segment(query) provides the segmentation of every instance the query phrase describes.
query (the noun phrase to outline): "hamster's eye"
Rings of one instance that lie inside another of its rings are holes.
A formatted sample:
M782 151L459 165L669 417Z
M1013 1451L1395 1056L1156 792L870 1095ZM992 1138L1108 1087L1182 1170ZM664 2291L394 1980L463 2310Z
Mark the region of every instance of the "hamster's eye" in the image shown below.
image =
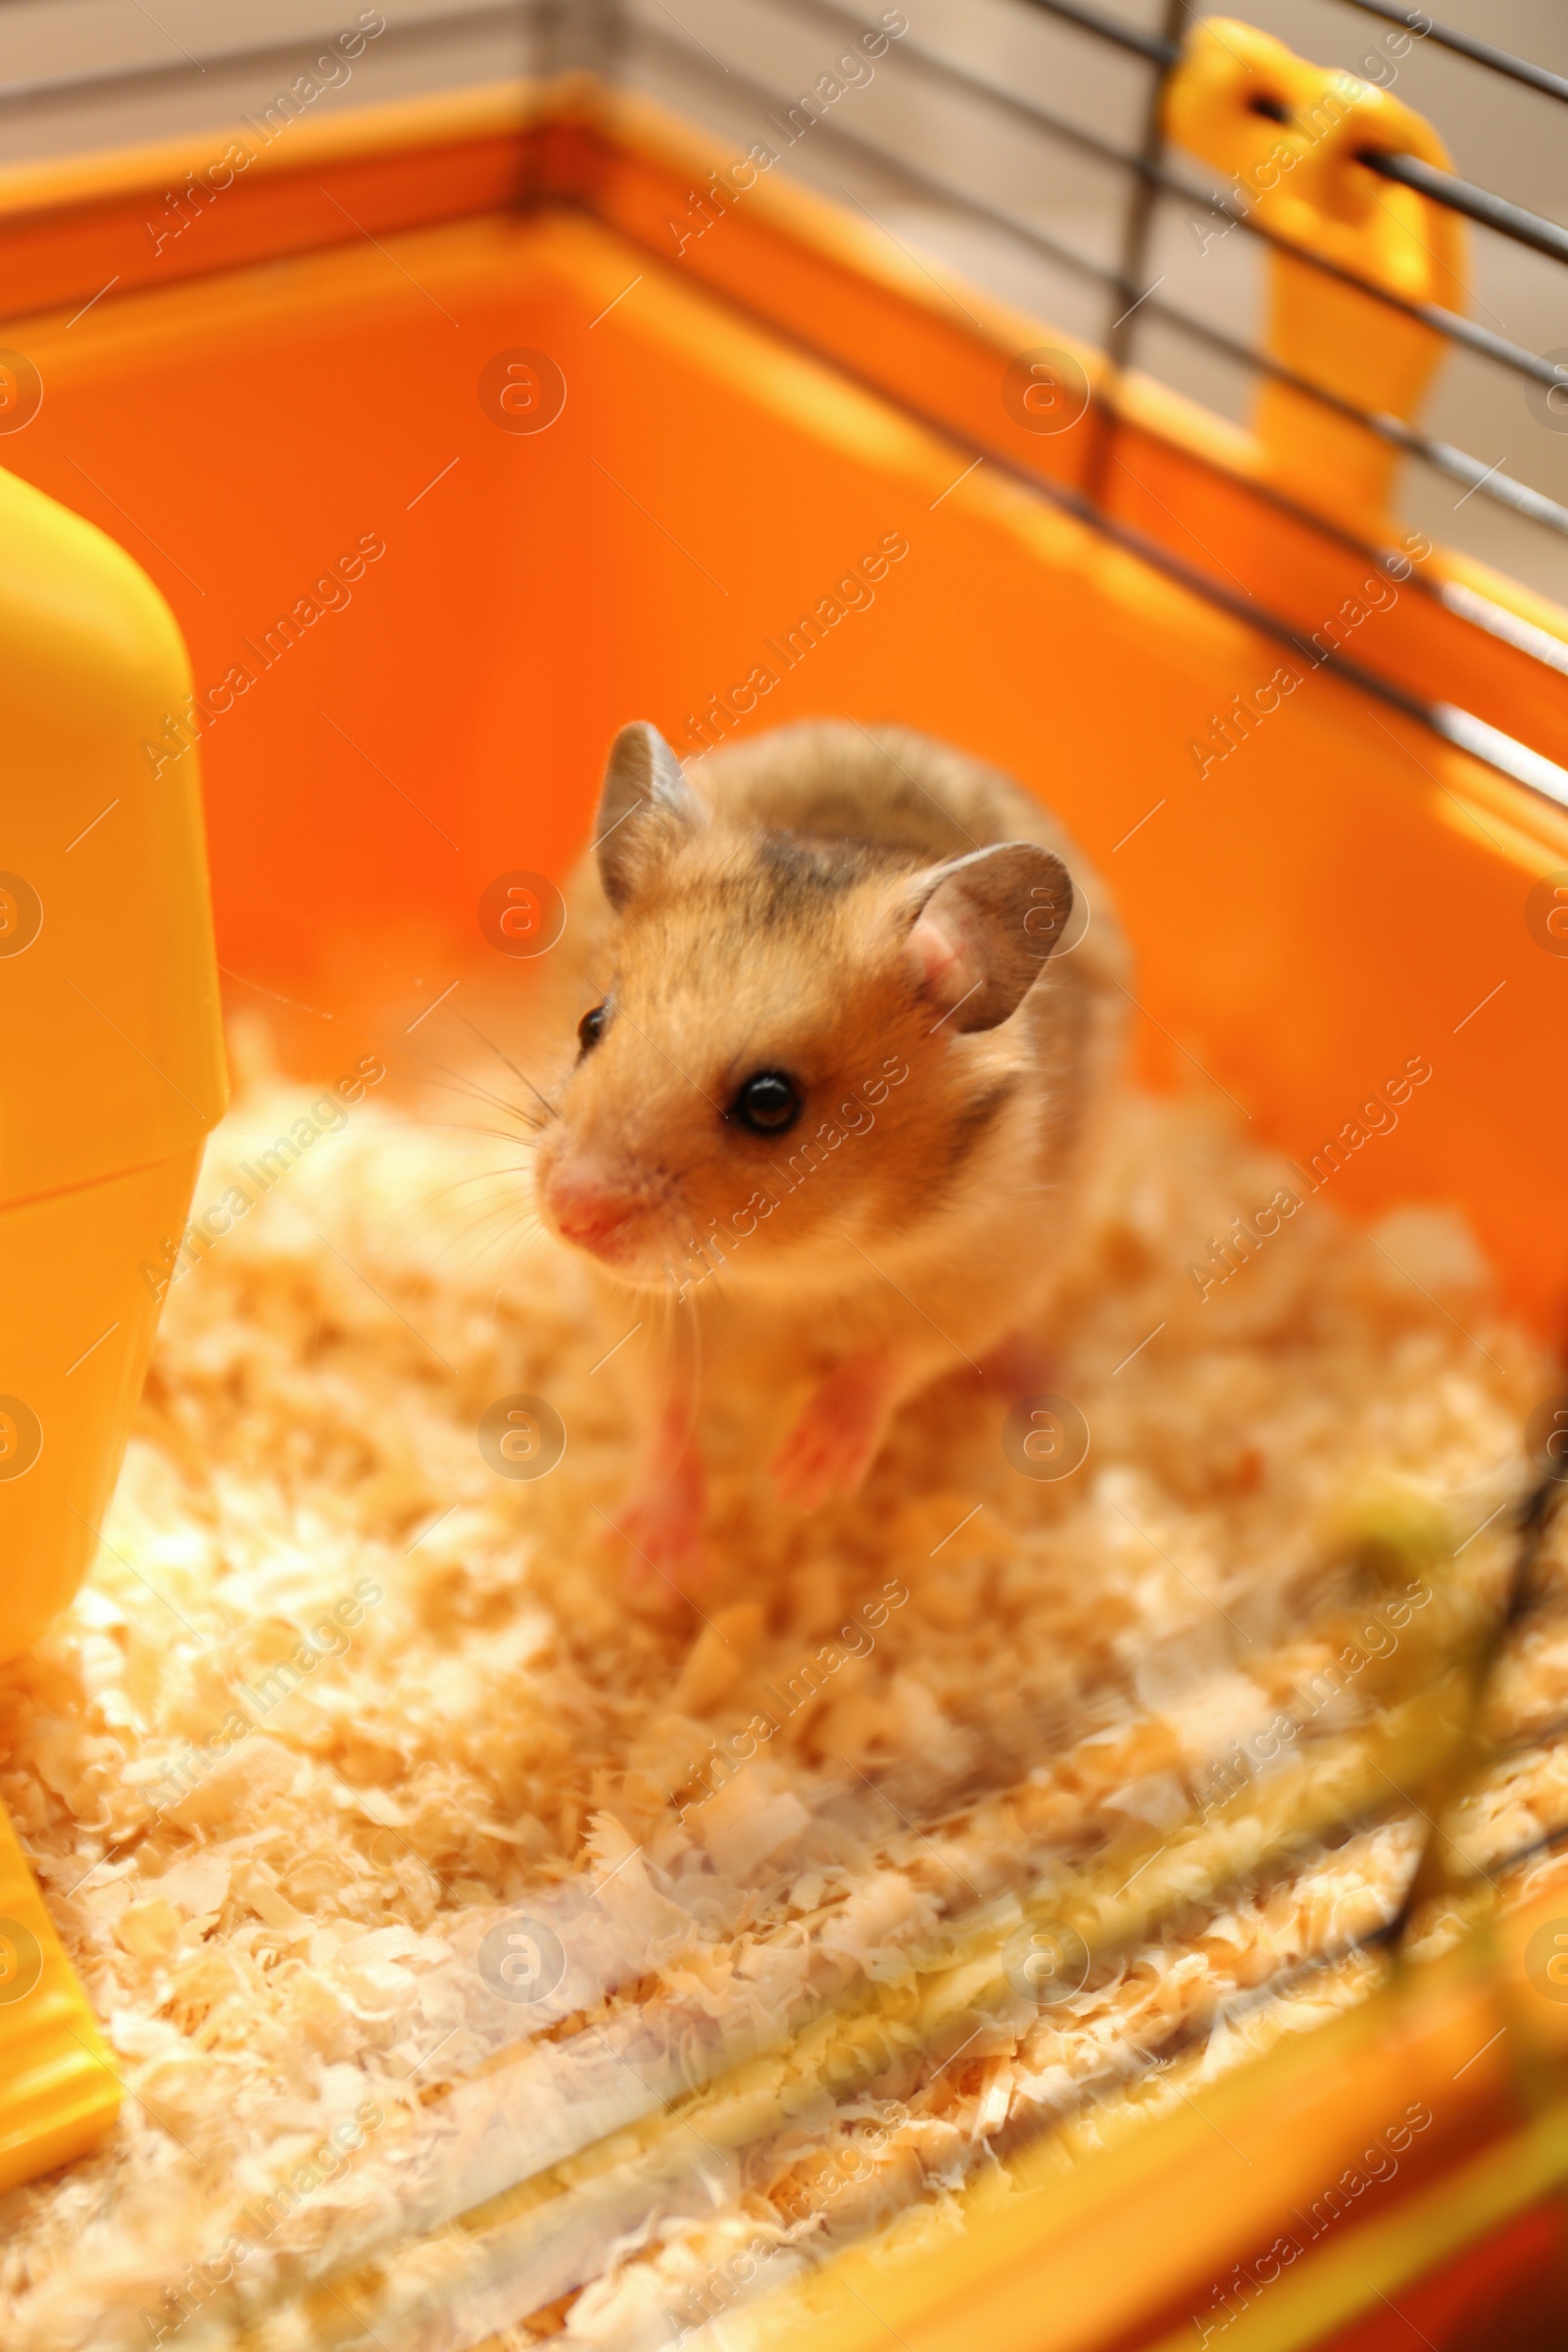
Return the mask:
M585 1013L579 1023L577 1031L581 1053L584 1056L600 1041L608 1024L610 1008L608 1003L603 1003Z
M757 1133L770 1135L780 1133L793 1126L800 1114L803 1101L801 1090L790 1074L777 1070L765 1070L753 1073L739 1088L727 1115Z

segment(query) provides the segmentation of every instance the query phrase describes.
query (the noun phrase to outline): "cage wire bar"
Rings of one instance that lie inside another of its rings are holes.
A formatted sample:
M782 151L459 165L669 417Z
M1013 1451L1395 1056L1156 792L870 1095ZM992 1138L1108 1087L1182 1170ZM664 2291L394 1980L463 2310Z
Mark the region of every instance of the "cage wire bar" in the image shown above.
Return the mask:
M1410 301L1290 240L1166 166L1158 122L1165 86L1182 51L1178 33L1189 10L1168 0L1162 29L1151 32L1071 0L1019 0L1019 5L1078 29L1153 67L1139 147L1122 146L905 35L892 55L901 71L992 107L1027 127L1131 175L1120 259L1115 268L1065 246L1048 231L826 116L817 126L847 154L901 178L913 190L1049 264L1106 289L1108 380L1097 390L1101 428L1090 465L1087 519L1105 529L1104 493L1119 411L1115 382L1135 362L1135 339L1144 324L1159 323L1228 364L1281 383L1484 500L1560 538L1568 538L1568 507L1480 459L1393 417L1364 410L1137 282L1160 198L1196 208L1477 355L1550 392L1568 381L1568 369L1442 306ZM660 51L700 72L718 63L699 42L633 20L615 0L481 1L472 8L388 26L404 44L513 22L534 33L536 65L546 78L584 69L612 83L635 50ZM1568 770L1466 712L1421 701L1335 653L1330 660L1341 675L1531 788L1568 803ZM123 88L188 84L194 72L289 60L297 43L245 44L181 64L155 63L0 83L0 114L51 94L87 98ZM1414 574L1403 584L1547 667L1568 673L1568 649L1469 589ZM1568 96L1568 81L1433 23L1424 13L1342 0L1554 97ZM1439 172L1419 190L1479 217L1470 201L1491 208L1486 222L1554 260L1568 255L1568 230ZM1347 549L1388 575L1389 554L1261 479L1253 491L1297 523ZM1206 598L1238 611L1220 584L1124 524L1113 535ZM834 0L793 0L792 10L851 32L866 29L865 20ZM726 65L724 82L766 108L788 95ZM1301 651L1297 632L1249 599L1245 613L1286 646ZM1408 158L1362 158L1393 178L1432 171ZM1058 486L1019 473L1033 493L1064 497Z
M1105 510L1101 498L1104 463L1120 414L1113 392L1102 386L1098 393L1106 426L1099 444L1100 471L1091 470L1091 490L1085 493L1028 470L989 442L980 442L903 396L899 406L974 460L983 460L1031 495L1055 505L1205 601L1430 730L1519 782L1568 806L1568 770L1454 706L1433 704L1348 658L1338 646L1328 655L1311 651L1294 625L1250 594L1234 590ZM1472 618L1453 590L1394 569L1395 551L1371 546L1336 522L1261 480L1248 486L1264 503L1344 548L1352 550L1381 573ZM1530 631L1500 608L1488 607L1483 624L1546 665L1568 671L1568 646L1556 662ZM858 151L938 194L949 185L825 120L847 151ZM653 25L627 27L627 45L685 53L684 45ZM726 68L726 83L745 87L761 102L777 104L780 94ZM1009 220L958 192L954 199L976 219ZM1101 282L1119 287L1120 277L1101 265L1081 263ZM1328 394L1325 404L1359 420L1363 413ZM1282 368L1279 377L1316 395L1316 389ZM1062 252L1029 230L1029 240L1055 255ZM1271 364L1238 346L1234 347L1262 368ZM885 400L886 387L867 383L864 387ZM1407 430L1390 418L1391 437Z
M1180 0L1167 0L1161 31L1148 31L1072 0L1017 0L1019 4L1153 66L1139 147L1121 146L905 35L894 53L899 69L1003 111L1020 123L1131 174L1120 263L1115 269L1063 245L1047 231L825 116L819 125L849 152L902 176L928 197L1060 268L1102 285L1122 309L1107 321L1103 349L1114 373L1131 367L1140 324L1156 320L1232 364L1272 377L1489 501L1568 539L1568 507L1494 466L1386 415L1365 411L1138 283L1158 197L1201 208L1332 280L1350 286L1481 357L1551 391L1568 383L1568 369L1438 304L1412 302L1284 237L1164 165L1160 116L1166 85L1183 52L1179 32L1191 10ZM394 36L448 35L518 19L536 27L541 64L548 74L586 65L612 79L629 48L662 48L691 66L710 54L694 39L631 21L623 9L598 3L574 8L544 0L518 11L514 0L483 0L467 10L389 27ZM1557 263L1568 263L1568 228L1415 158L1367 149L1356 160L1381 174ZM291 58L299 44L269 41L226 50L184 64L154 63L0 83L0 112L15 109L46 96L91 97L126 86L187 82L192 73ZM1568 100L1568 79L1383 0L1339 0L1559 101ZM850 32L869 29L863 18L830 0L793 0L792 14L808 14ZM768 105L788 94L725 66L725 79Z
M1158 320L1234 364L1269 375L1487 500L1561 536L1568 536L1568 509L1539 491L1395 417L1366 412L1136 282L1157 195L1205 209L1228 226L1241 226L1260 241L1548 390L1568 380L1562 368L1440 306L1411 302L1265 228L1256 219L1164 169L1157 122L1166 81L1181 51L1172 39L1143 34L1061 0L1026 0L1026 4L1131 49L1159 68L1148 101L1149 129L1141 152L1120 147L903 36L899 66L991 104L1028 125L1134 174L1122 265L1117 270L1072 250L1044 231L826 116L818 125L847 152L904 178L910 187L1068 271L1104 286L1125 308L1106 332L1106 355L1117 374L1133 364L1131 318ZM1341 662L1341 673L1548 797L1568 799L1568 777L1556 764L1468 716L1404 697L1376 676ZM1407 584L1552 669L1568 670L1568 651L1454 583L1432 583L1415 572ZM1261 480L1253 490L1291 518L1352 550L1387 575L1389 555ZM1117 407L1113 379L1099 394L1104 423L1090 475L1095 507L1101 507ZM703 70L687 44L646 23L627 29L633 44L664 50ZM797 8L847 30L863 29L864 21L830 0L796 0ZM726 82L745 87L760 107L776 105L781 93L726 66ZM1184 570L1188 583L1233 607L1208 575ZM1152 561L1170 568L1164 552L1142 538L1133 543ZM1297 634L1282 623L1273 633L1299 652ZM1169 20L1179 23L1185 12L1173 5Z
M1136 282L1156 194L1206 209L1228 226L1239 226L1296 260L1546 388L1568 385L1568 369L1438 305L1411 302L1257 224L1254 217L1162 167L1159 118L1166 84L1183 52L1178 40L1142 32L1063 0L1021 0L1021 4L1089 32L1154 65L1142 148L1121 147L904 36L896 54L900 67L996 107L1037 130L1132 174L1121 265L1115 269L1064 246L1040 228L825 116L818 124L835 142L903 176L934 200L1025 246L1056 265L1102 284L1144 318L1160 320L1236 364L1270 375L1479 494L1562 536L1568 536L1568 508L1468 453L1420 433L1397 418L1360 409ZM1568 262L1568 230L1417 160L1366 150L1358 162L1558 262ZM651 24L626 24L625 36L633 46L662 48L697 65L692 46ZM1137 328L1111 319L1103 348L1114 369L1130 367ZM796 8L851 30L870 29L865 20L828 0L796 0ZM786 94L725 67L726 81L746 83L760 103L775 104ZM1166 23L1179 24L1189 11L1172 0Z
M1171 42L1148 100L1153 131L1137 151L1117 145L967 68L944 58L905 34L897 52L900 66L995 106L1022 122L1103 162L1130 170L1148 192L1204 207L1229 226L1240 226L1318 271L1363 293L1453 341L1550 388L1565 382L1565 372L1551 362L1441 306L1414 302L1361 277L1327 257L1294 245L1258 220L1162 168L1158 114L1168 76L1180 55L1179 45ZM1135 296L1137 272L1124 264L1119 273L1054 245L1051 257ZM864 20L830 0L795 0L796 8L854 31L864 29ZM987 207L987 220L1030 238L1044 233L1013 217ZM965 207L979 201L943 182L947 202ZM1234 354L1255 365L1262 357L1238 344ZM1173 311L1166 311L1171 323L1204 325ZM1172 21L1185 20L1187 8L1173 0ZM906 170L914 169L885 150L884 159ZM847 137L838 124L826 119L829 127ZM1568 239L1549 222L1540 224ZM1044 9L1046 0L1024 0Z
M1123 262L1114 269L1062 245L1047 232L825 116L819 123L841 147L906 179L911 186L1059 266L1107 288L1127 308L1107 325L1104 353L1115 372L1133 365L1133 316L1157 318L1237 364L1272 377L1502 507L1568 538L1568 508L1448 444L1433 439L1396 417L1362 409L1252 347L1137 284L1157 193L1203 205L1231 224L1255 227L1250 219L1160 170L1148 154L1114 147L924 50L903 49L903 61L955 87L985 98L1104 161L1124 166L1137 175L1125 222ZM1470 325L1438 306L1411 304L1326 261L1322 271L1460 341L1472 339L1453 330ZM1568 370L1490 336L1472 346L1544 384L1568 384ZM656 25L640 24L627 28L632 45L687 54L684 44ZM864 23L827 0L797 0L804 12L834 19L844 28L862 29ZM782 94L732 68L723 68L727 83L744 88L761 104L778 104ZM1152 129L1147 148L1159 148L1158 117L1167 73L1161 72L1149 109ZM1267 243L1312 265L1319 258L1271 232L1255 230ZM1374 562L1379 552L1357 541L1361 553ZM1114 392L1102 391L1102 401L1113 408Z
M1101 427L1083 492L1047 480L933 419L934 429L988 461L1034 495L1054 502L1242 621L1299 653L1303 642L1288 622L1201 572L1104 510L1105 475L1122 416L1115 383L1133 365L1142 327L1155 319L1307 396L1485 497L1559 536L1568 536L1568 507L1395 418L1363 411L1160 297L1144 283L1157 207L1164 198L1199 207L1339 282L1353 287L1513 374L1549 389L1568 382L1568 370L1440 306L1410 302L1265 229L1254 219L1168 168L1161 127L1164 93L1180 55L1185 0L1164 0L1160 30L1145 30L1069 0L1022 0L1018 3L1137 57L1151 69L1137 146L1116 144L905 35L892 53L900 72L963 93L1040 133L1122 170L1130 176L1115 265L1074 252L1038 228L826 116L820 127L847 152L903 176L910 186L1102 287L1106 298L1102 345L1111 378L1097 394ZM519 12L512 0L495 0L439 20L439 29L515 20L535 30L541 70L557 74L586 65L612 83L641 49L673 56L704 73L702 45L630 19L613 0L551 0ZM1533 1607L1532 1570L1561 1485L1546 1478L1518 1505L1512 1588L1506 1612L1476 1649L1466 1731L1441 1781L1417 1779L1418 1809L1441 1819L1462 1785L1493 1759L1476 1728L1496 1646ZM1568 801L1568 774L1462 712L1426 703L1335 651L1329 662L1338 676L1551 797ZM1559 264L1568 260L1568 229L1409 157L1367 152L1358 159L1374 170ZM1280 1996L1297 1981L1361 1951L1388 1950L1398 1963L1413 1906L1441 1876L1437 1830L1429 1825L1421 1858L1396 1917L1357 1937L1324 1945L1250 1990L1251 2002ZM1557 101L1568 100L1568 80L1383 0L1340 0L1341 5L1424 36L1476 66ZM16 108L36 95L190 80L191 67L158 65L0 86L0 108ZM1249 488L1273 509L1387 571L1391 554L1269 485L1253 481ZM1448 588L1412 572L1401 583L1502 636L1512 615L1478 616ZM868 23L837 0L794 0L789 12L858 31ZM1568 654L1518 622L1509 642L1543 664L1568 673ZM1568 1839L1568 1820L1490 1866L1497 1876ZM722 69L730 87L767 107L788 95L733 68ZM270 42L213 58L223 66L298 55L298 43ZM1535 1747L1551 1736L1551 1726L1517 1744ZM428 29L428 21L398 27L409 37Z
M934 86L960 92L1131 175L1116 266L1073 250L1040 227L825 114L815 126L846 155L903 180L910 189L1050 263L1105 289L1110 306L1103 335L1109 377L1095 389L1102 421L1083 494L1013 466L1002 451L970 443L944 421L924 419L1038 495L1062 506L1201 596L1299 654L1302 640L1292 624L1107 513L1103 494L1121 409L1115 385L1135 362L1135 337L1144 322L1159 322L1232 364L1283 384L1475 495L1560 538L1568 537L1568 508L1502 470L1392 416L1366 410L1138 283L1158 198L1200 209L1490 361L1546 389L1568 384L1568 369L1439 305L1411 302L1258 224L1254 216L1169 170L1159 122L1166 86L1183 51L1173 32L1190 12L1169 0L1162 32L1146 31L1067 0L1019 0L1020 5L1091 34L1153 66L1140 147L1121 146L904 35L889 58ZM1337 675L1544 796L1568 806L1568 769L1454 706L1427 701L1336 653L1329 660ZM788 102L788 92L716 58L703 43L613 8L594 63L609 80L638 52L665 58L766 110ZM1405 584L1546 668L1568 674L1568 647L1458 582L1428 581L1415 571ZM1390 575L1391 553L1259 477L1249 486L1278 512ZM832 0L794 0L790 10L852 32L869 29L865 18ZM1410 30L1431 22L1418 12L1398 11L1390 20ZM1542 221L1539 227L1568 241L1568 232ZM1519 65L1496 51L1499 73ZM1520 235L1554 260L1552 248Z

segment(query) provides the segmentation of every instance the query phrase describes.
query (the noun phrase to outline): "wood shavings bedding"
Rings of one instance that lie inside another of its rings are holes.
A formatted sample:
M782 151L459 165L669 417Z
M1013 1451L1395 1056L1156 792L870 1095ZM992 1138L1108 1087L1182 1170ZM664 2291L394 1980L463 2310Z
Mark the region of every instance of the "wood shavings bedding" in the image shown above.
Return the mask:
M1068 2151L1364 1993L1378 1962L1355 1944L1396 1913L1419 1844L1413 1816L1367 1806L1217 1894L1193 1878L1120 1956L1046 2006L1023 1987L924 2042L886 2040L886 2017L949 1922L982 1914L1003 1935L1032 1887L1140 1838L1161 1846L1284 1781L1256 1735L1291 1708L1314 1756L1372 1717L1408 1626L1335 1570L1347 1528L1391 1509L1440 1530L1478 1623L1506 1584L1525 1418L1551 1382L1535 1348L1494 1311L1463 1228L1438 1211L1403 1211L1369 1244L1318 1204L1206 1298L1185 1269L1281 1172L1192 1103L1129 1102L1087 1257L1049 1336L1094 1438L1084 1468L1054 1485L1020 1478L999 1445L1001 1406L944 1388L907 1412L864 1495L800 1523L774 1506L734 1401L714 1414L713 1579L700 1617L629 1611L605 1521L623 1477L628 1424L577 1267L528 1227L515 1154L379 1101L325 1137L172 1290L142 1414L91 1584L51 1640L4 1672L1 1789L107 2032L127 2091L123 2120L100 2155L0 2200L0 2310L15 2352L178 2342L184 2351L380 2340L393 2352L535 2337L638 2352L921 2200L936 2211L996 2155L1054 2122ZM1538 1621L1515 1638L1497 1692L1522 1747L1471 1802L1476 1858L1513 1854L1563 1819L1560 1629ZM536 1482L497 1478L475 1442L484 1410L515 1393L546 1396L569 1431L561 1467ZM480 1952L504 1908L558 1938L562 1980L531 2007L498 1997ZM312 1101L260 1067L212 1148L198 1200ZM710 2099L705 2150L660 2138L662 2103L691 2090ZM773 2066L773 2101L735 2124L728 2069ZM763 1713L775 1728L739 1765L727 1743ZM488 2225L453 2240L444 2226L492 2197ZM834 2052L837 2105L800 2051Z

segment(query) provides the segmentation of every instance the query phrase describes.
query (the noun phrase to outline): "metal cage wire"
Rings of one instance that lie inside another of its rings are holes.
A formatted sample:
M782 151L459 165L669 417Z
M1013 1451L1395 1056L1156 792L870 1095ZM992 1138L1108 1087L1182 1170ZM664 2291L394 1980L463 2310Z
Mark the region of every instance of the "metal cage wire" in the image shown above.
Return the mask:
M1496 463L1391 415L1358 406L1160 291L1164 277L1147 278L1156 205L1167 199L1370 298L1544 398L1568 383L1568 366L1450 308L1406 298L1289 240L1173 160L1160 131L1162 103L1193 13L1183 0L1168 0L1157 31L1075 0L1008 0L1011 11L1055 22L1147 70L1138 142L1112 138L906 31L885 54L904 87L958 99L1125 179L1118 256L1107 262L892 142L823 113L812 126L844 160L883 172L917 200L1103 295L1100 341L1112 373L1098 395L1111 423L1119 416L1116 377L1133 367L1160 375L1147 348L1156 326L1249 376L1281 384L1457 487L1555 543L1568 538L1568 505ZM578 64L631 84L671 72L763 116L792 102L789 86L762 78L733 52L720 58L687 23L660 5L659 18L621 6L595 11L588 40L581 12L543 11L538 53L546 74ZM1557 267L1568 261L1568 227L1411 155L1365 149L1358 162ZM1568 805L1568 769L1454 706L1422 700L1339 654L1331 659L1343 677L1534 789ZM1469 69L1560 103L1568 99L1568 78L1434 20L1425 12L1368 0L1333 0L1446 51ZM1101 500L1020 473L1033 493L1057 500L1211 600L1298 651L1300 638L1294 626L1108 515ZM1464 585L1414 573L1407 584L1551 671L1568 674L1568 645ZM1279 512L1386 571L1391 554L1264 480L1251 487ZM781 15L849 37L873 29L868 17L839 0L791 0ZM1004 454L986 448L987 461L1009 471Z
M1008 0L1013 8L1056 20L1135 62L1145 73L1138 137L1119 143L906 34L890 52L896 73L938 91L956 91L1026 130L1125 175L1115 261L1106 262L973 192L922 161L827 116L822 134L986 230L1072 271L1104 299L1102 340L1112 369L1105 411L1116 418L1115 373L1144 364L1150 328L1157 323L1360 424L1388 445L1556 540L1568 536L1568 507L1497 466L1392 417L1361 409L1282 367L1273 357L1187 310L1147 283L1156 206L1165 197L1195 207L1269 248L1285 241L1170 164L1160 132L1162 99L1179 55L1184 7L1170 0L1157 32L1066 0ZM765 108L788 102L789 90L711 57L681 24L638 22L628 10L565 2L528 15L542 71L589 62L607 78L635 80L645 60L675 60L700 76L721 76L731 95ZM1105 511L1093 496L1022 471L1000 451L973 447L1037 497L1052 499L1250 625L1299 651L1302 642L1293 624L1191 566ZM1568 232L1548 219L1407 156L1366 153L1369 167L1556 265L1568 259ZM1331 661L1339 675L1529 784L1568 804L1568 773L1459 710L1424 702L1336 651ZM1550 390L1568 375L1555 362L1441 306L1407 302L1320 257L1286 248L1316 271L1359 289L1498 369L1503 376ZM1471 67L1553 101L1568 99L1568 80L1381 0L1338 0L1338 4L1423 35ZM1427 580L1407 567L1396 576L1415 593L1439 599L1471 625L1492 629L1547 669L1568 673L1568 646L1453 584ZM1260 2001L1351 1951L1397 1943L1424 1881L1414 1882L1398 1916L1351 1944L1331 1943L1255 1988ZM1264 483L1251 485L1277 512L1388 571L1393 555ZM1530 1578L1551 1490L1544 1489L1519 1514L1510 1623L1531 1607ZM854 33L867 21L840 0L789 0L789 15ZM1568 1838L1566 1822L1492 1864L1498 1876ZM474 7L443 20L446 24L522 24L514 7ZM189 67L138 68L142 85L189 77ZM122 85L126 74L71 76L77 90ZM270 43L244 52L250 59L296 58L297 47ZM0 89L0 103L15 107L41 85ZM1529 1736L1532 1746L1554 1735L1551 1725Z
M1107 422L1118 418L1117 377L1131 368L1161 376L1150 343L1155 329L1251 382L1270 381L1363 430L1402 457L1536 536L1553 554L1568 537L1568 505L1508 467L1396 416L1362 407L1295 370L1243 335L1162 292L1164 274L1148 279L1158 207L1172 203L1265 251L1285 252L1325 279L1355 289L1545 401L1568 382L1568 364L1441 304L1409 300L1280 236L1250 206L1234 204L1170 152L1161 134L1161 107L1194 12L1185 0L1162 0L1157 27L1080 0L1004 0L1006 14L1057 24L1144 74L1137 137L1117 139L906 30L885 52L898 88L962 104L1123 181L1115 258L1103 258L893 141L824 114L814 127L844 162L891 177L908 196L1006 250L1048 267L1103 300L1098 334L1111 372L1099 396ZM751 40L723 57L661 0L488 0L447 10L426 1L393 17L384 41L411 61L426 46L435 58L465 40L517 35L518 58L546 76L575 67L633 86L668 74L761 114L792 102L789 84L757 74ZM280 71L302 54L298 41L243 40L216 52L101 70L76 65L0 81L0 119L43 102L82 104L132 91L154 106L214 71ZM1568 264L1568 226L1411 155L1367 149L1358 161L1547 264ZM1341 675L1516 779L1568 806L1568 769L1462 709L1420 699L1337 652L1330 659ZM1336 11L1376 20L1507 87L1560 104L1568 99L1568 77L1391 0L1327 0ZM1291 647L1300 642L1291 623L1109 516L1100 496L1084 499L1029 473L1031 492L1062 500L1166 571ZM1568 675L1568 645L1457 581L1425 579L1418 569L1404 584L1548 669ZM840 0L736 0L738 29L814 24L841 37L871 29L866 14ZM1284 515L1385 570L1391 554L1261 479L1252 486Z

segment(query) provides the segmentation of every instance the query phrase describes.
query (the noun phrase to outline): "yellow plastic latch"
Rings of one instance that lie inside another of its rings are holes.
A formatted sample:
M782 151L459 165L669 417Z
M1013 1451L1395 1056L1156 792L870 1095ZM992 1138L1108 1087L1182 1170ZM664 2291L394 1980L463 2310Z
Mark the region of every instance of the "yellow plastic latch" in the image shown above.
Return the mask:
M1234 20L1212 18L1194 26L1165 92L1165 136L1229 175L1226 202L1274 240L1264 348L1281 368L1362 412L1412 422L1446 344L1440 332L1280 249L1292 245L1409 303L1465 310L1462 223L1449 209L1372 171L1359 158L1367 152L1405 155L1446 171L1449 156L1432 127L1385 87L1305 62L1274 38ZM1381 541L1391 537L1389 507L1399 452L1390 441L1287 382L1273 377L1260 390L1254 415L1261 470L1295 498Z
M0 1660L25 1650L73 1597L97 1548L208 1129L222 1112L226 1089L193 738L173 760L190 683L185 652L169 610L138 566L107 537L27 485L0 473ZM9 1826L0 1815L0 2187L29 2177L89 2145L117 2111L117 2087L92 2020Z

